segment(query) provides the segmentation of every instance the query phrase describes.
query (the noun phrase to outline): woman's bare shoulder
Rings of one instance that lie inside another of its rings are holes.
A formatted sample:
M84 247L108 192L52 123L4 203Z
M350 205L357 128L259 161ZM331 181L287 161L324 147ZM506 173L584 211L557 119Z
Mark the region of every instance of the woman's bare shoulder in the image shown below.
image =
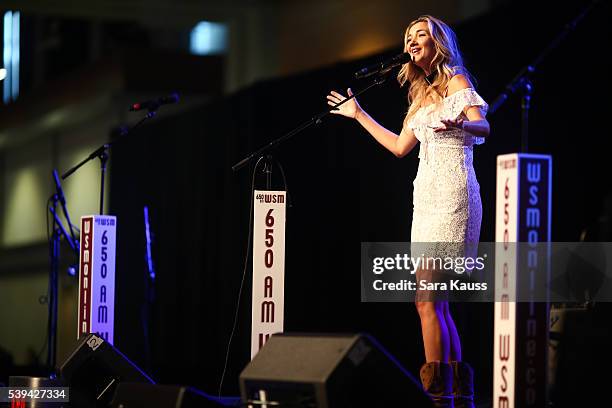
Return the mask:
M450 80L449 79L447 97L463 89L469 88L473 88L472 84L467 76L463 74L456 74Z

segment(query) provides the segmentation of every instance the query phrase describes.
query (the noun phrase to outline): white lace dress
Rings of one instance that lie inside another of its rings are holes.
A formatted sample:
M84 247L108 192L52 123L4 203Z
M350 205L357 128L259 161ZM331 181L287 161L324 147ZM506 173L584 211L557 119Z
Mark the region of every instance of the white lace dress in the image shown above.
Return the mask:
M429 242L437 242L437 255L467 256L473 254L473 250L466 250L471 253L466 255L465 243L478 243L482 216L482 206L479 186L473 166L473 146L484 143L484 138L474 136L460 129L456 129L435 133L433 128L441 125L440 119L455 119L459 117L467 119L463 110L469 106L479 106L486 112L488 106L472 87L455 92L441 102L423 107L407 122L407 126L412 129L420 144L418 173L414 181L413 203L414 207L412 223L411 239L412 243ZM456 243L449 246L443 243Z

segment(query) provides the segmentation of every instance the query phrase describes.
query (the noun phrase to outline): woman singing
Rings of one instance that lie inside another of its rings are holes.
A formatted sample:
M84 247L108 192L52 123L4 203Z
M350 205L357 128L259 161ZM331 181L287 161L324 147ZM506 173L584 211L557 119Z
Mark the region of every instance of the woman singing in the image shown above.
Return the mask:
M415 243L437 243L437 249L444 245L466 257L469 247L475 248L479 239L482 211L479 185L473 167L473 146L483 143L489 132L489 124L485 118L488 105L476 92L464 67L455 34L446 23L425 14L408 25L404 38L404 51L410 53L412 61L403 65L398 75L400 85L409 83L408 100L410 105L399 136L379 124L363 110L355 99L350 100L331 112L355 119L383 146L399 158L404 157L420 142L418 171L414 183L411 241ZM471 367L462 361L459 335L449 310L448 300L432 298L429 293L417 293L416 304L421 323L426 362L419 371L424 389L439 407L474 407L473 376ZM417 273L417 279L437 280L443 271L421 268ZM327 97L329 105L334 106L347 98L333 90Z

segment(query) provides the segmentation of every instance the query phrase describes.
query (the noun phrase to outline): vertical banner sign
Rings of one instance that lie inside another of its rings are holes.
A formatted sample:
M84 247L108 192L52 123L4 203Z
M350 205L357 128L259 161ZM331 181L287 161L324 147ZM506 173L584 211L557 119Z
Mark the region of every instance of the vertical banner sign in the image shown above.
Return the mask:
M514 406L514 402L511 398L515 393L514 370L516 328L516 303L509 300L516 300L516 288L514 284L516 277L516 246L509 244L517 242L518 172L518 154L497 156L496 206L496 239L495 273L494 340L494 408Z
M81 227L80 246L78 319L77 338L84 334L95 333L111 344L113 343L114 329L115 281L116 227L116 216L95 215L81 217Z
M255 356L272 334L283 332L284 322L284 281L285 247L286 191L263 191L255 190L254 205L253 254L252 322L251 347L251 359Z
M496 236L494 342L494 408L533 407L546 406L547 396L546 388L548 335L548 302L535 302L534 298L542 298L542 288L549 288L550 272L550 246L540 244L551 241L552 159L550 155L519 154L498 155L497 164L496 212Z

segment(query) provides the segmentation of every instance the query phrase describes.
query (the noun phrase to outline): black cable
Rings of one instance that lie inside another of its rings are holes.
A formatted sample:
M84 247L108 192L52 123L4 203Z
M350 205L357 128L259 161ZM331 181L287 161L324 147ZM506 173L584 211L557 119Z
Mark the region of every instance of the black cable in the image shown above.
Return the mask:
M220 381L218 392L218 397L221 398L221 395L223 383L227 369L232 340L236 329L240 306L240 301L245 280L248 265L249 255L251 248L253 225L253 212L254 200L255 180L257 169L263 158L263 156L258 159L255 165L253 172L250 196L249 223L249 228L247 242L242 278L239 290L233 324L231 334L227 344L225 360L222 375Z
M280 162L281 161L276 160L276 163L280 170L283 181L284 187L285 192L286 190L287 198L287 208L291 208L293 203L289 192L288 185L285 174L284 170Z

